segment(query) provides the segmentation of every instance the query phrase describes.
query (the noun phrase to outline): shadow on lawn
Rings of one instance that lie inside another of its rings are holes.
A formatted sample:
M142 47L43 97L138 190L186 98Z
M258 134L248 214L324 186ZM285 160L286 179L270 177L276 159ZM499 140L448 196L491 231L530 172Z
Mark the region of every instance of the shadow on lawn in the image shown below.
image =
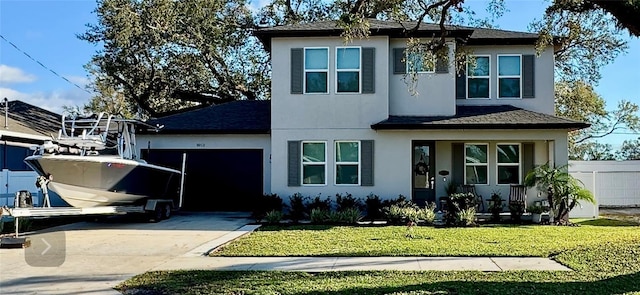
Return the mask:
M579 225L599 226L616 227L620 227L639 226L640 224L632 221L623 220L608 218L600 218L596 219L588 220L577 222L575 223Z
M389 287L384 286L335 288L343 283L347 285L357 281L364 284L376 284L379 276L384 276L385 272L328 272L324 273L278 272L260 271L177 271L159 274L163 279L159 281L151 280L140 285L120 286L120 291L129 290L139 291L143 294L179 294L202 290L215 290L227 294L241 294L236 292L241 290L245 292L251 290L256 292L267 291L264 286L269 286L269 292L276 292L299 295L378 294L486 294L569 294L592 295L622 294L640 292L640 273L625 274L596 281L584 281L591 276L587 273L579 273L571 274L563 272L557 276L566 276L567 282L547 282L551 280L563 280L553 278L554 272L510 272L488 273L471 272L467 279L466 272L457 272L450 274L446 272L406 272L407 284L392 282ZM314 284L315 291L302 291L280 290L279 286L292 285L302 285ZM410 282L420 281L415 274L439 278L443 281L428 283L414 284ZM334 284L326 286L332 290L323 290L327 280L331 280ZM390 273L393 276L405 276L402 271ZM526 282L513 280L526 280L529 276L534 277ZM191 283L184 285L185 280Z
M639 272L634 274L622 275L594 282L493 282L471 281L450 281L412 285L408 285L397 287L381 287L371 288L361 287L332 291L303 292L294 294L306 295L319 294L432 294L526 294L569 294L592 295L624 294L634 292L640 292L640 284L637 283L640 278Z

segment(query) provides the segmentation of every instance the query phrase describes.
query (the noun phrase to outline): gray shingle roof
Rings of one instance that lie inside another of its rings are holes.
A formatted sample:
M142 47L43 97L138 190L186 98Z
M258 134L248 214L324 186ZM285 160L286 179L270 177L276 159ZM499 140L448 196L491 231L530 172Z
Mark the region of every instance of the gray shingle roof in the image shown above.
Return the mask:
M61 115L54 113L30 104L18 100L8 101L8 119L5 126L5 112L4 103L0 104L0 123L0 133L1 137L12 137L14 141L20 141L19 135L15 137L16 133L27 135L33 135L50 137L57 134L61 127ZM11 136L7 135L11 131Z
M270 100L257 100L253 101L245 100L240 100L206 107L160 118L148 120L147 123L154 125L159 124L165 126L159 131L164 134L270 134Z
M538 37L536 33L521 32L506 30L478 28L462 26L446 25L450 37L457 37L468 39L467 44L534 44ZM337 25L336 21L318 21L318 22L294 24L279 26L260 28L253 33L268 45L268 39L272 37L294 37L317 36L339 36L342 31ZM387 35L393 37L406 37L411 29L416 25L416 22L394 21L383 21L370 18L369 22L371 35ZM439 24L421 23L419 29L411 36L440 36L440 29Z
M428 129L436 130L449 129L562 129L575 130L589 127L590 124L541 113L526 110L509 105L497 105L493 106L457 106L457 114L453 116L390 116L385 120L372 125L371 128L377 130L400 130L413 129L417 130Z

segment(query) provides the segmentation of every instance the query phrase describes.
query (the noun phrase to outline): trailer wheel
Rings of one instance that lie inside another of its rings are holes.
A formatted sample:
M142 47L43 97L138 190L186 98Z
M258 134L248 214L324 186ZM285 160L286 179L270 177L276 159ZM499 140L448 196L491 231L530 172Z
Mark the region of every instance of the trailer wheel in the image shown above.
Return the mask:
M158 222L163 219L164 215L163 208L162 206L156 206L154 210L155 211L149 212L151 213L150 220L152 222Z
M172 208L171 204L168 203L164 205L163 212L163 219L169 219L171 217L172 213Z

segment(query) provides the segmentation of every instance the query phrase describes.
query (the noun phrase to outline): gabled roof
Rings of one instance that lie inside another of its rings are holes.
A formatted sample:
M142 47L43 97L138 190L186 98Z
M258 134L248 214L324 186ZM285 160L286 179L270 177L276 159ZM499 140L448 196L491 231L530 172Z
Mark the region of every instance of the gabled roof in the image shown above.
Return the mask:
M61 115L49 111L41 108L18 100L8 101L8 116L6 116L4 104L1 104L0 111L0 138L4 140L35 143L43 140L57 134L61 127Z
M465 26L446 25L447 37L460 38L465 40L468 45L501 44L515 44L519 45L528 44L534 44L540 35L535 33L511 31L507 30L467 27ZM268 48L270 43L270 38L279 37L340 36L343 30L338 26L336 21L317 21L319 22L303 23L270 27L259 28L254 33ZM424 23L420 23L418 30L414 32L409 31L415 27L416 22L398 21L385 21L374 19L369 19L370 31L370 35L386 35L391 37L404 38L409 36L418 37L439 37L441 34L441 30L438 24Z
M386 119L370 126L374 130L426 130L475 129L530 129L563 129L574 130L586 128L591 124L526 110L509 105L475 106L465 105L463 106L457 106L456 115L452 116L390 116Z
M270 100L239 100L202 108L155 119L148 120L147 123L154 125L165 125L160 129L160 133L167 134L270 134Z

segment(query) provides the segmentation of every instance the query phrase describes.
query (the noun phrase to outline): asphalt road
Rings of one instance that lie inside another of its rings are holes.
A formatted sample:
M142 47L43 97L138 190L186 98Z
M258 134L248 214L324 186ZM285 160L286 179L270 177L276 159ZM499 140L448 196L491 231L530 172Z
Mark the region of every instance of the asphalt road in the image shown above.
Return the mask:
M32 245L23 249L0 249L0 294L121 294L112 288L120 282L133 276L153 269L158 266L179 258L202 246L251 222L247 213L180 213L158 223L151 223L122 218L110 219L100 222L80 222L52 228L27 235Z

